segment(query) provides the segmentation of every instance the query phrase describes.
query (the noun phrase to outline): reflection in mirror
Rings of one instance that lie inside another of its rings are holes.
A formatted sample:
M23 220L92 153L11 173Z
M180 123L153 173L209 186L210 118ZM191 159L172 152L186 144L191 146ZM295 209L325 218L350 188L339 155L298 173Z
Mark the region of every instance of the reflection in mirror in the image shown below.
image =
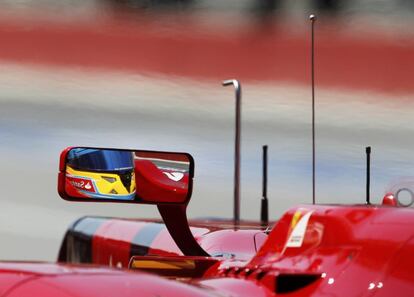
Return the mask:
M136 189L134 169L134 157L132 152L126 151L81 148L75 148L70 150L67 156L66 173L66 191L71 196L82 198L103 198L110 199L133 200L135 196Z
M77 200L90 199L94 201L112 200L117 201L127 201L139 203L185 203L190 197L193 165L192 159L188 154L180 153L123 150L111 149L83 148L70 148L66 151L64 179L64 198Z
M144 197L146 201L155 203L164 202L185 202L189 189L189 183L192 177L190 173L191 164L188 155L183 154L135 151L136 180L138 185L137 193L139 197Z

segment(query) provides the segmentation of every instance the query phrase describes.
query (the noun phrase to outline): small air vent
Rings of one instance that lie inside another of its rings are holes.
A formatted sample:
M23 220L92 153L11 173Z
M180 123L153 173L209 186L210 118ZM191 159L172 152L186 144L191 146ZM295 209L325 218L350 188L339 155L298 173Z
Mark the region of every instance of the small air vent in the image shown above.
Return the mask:
M320 274L280 274L280 275L276 277L276 293L282 294L285 293L289 293L303 288L313 283L322 277L321 276Z

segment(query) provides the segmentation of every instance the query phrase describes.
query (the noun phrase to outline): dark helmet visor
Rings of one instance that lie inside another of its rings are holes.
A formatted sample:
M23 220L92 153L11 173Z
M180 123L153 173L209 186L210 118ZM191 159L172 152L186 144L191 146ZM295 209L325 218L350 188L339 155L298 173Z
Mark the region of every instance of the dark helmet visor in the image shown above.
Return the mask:
M95 171L108 172L121 171L125 171L132 170L134 167L133 153L129 151L114 150L98 149L91 149L75 148L68 153L67 162L68 165L78 170Z

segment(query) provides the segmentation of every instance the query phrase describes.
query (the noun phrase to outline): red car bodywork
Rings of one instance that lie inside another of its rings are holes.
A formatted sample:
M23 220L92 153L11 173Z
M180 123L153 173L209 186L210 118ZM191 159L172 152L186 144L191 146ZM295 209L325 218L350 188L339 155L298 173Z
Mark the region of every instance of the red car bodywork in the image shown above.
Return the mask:
M320 296L389 296L393 294L400 296L411 296L414 289L414 214L413 209L385 206L344 206L304 205L285 212L267 237L260 229L246 226L240 230L224 229L208 224L191 228L199 242L208 253L218 253L214 263L204 272L202 277L191 278L177 282L137 271L129 272L124 270L99 267L72 266L68 264L55 264L1 263L0 292L15 292L6 296L25 296L34 292L40 296L111 296L115 295L132 296L218 296L228 294L232 296ZM148 246L141 249L141 254L166 256L177 255L184 258L174 244L162 224L151 222L97 218L84 218L70 228L77 231L79 236L65 237L74 243L83 237L83 244L87 241L87 231L91 231L91 262L106 265L125 264L130 255L134 237L140 239L139 234L146 228L159 231ZM294 247L288 244L294 229L307 214L308 218L300 246ZM261 243L255 242L260 233ZM67 262L81 259L66 258ZM61 249L69 247L67 241ZM92 225L100 220L98 227ZM89 249L83 245L84 252ZM127 283L130 290L125 290Z
M0 296L17 297L33 296L54 297L69 297L80 296L98 297L107 296L122 296L126 297L139 296L212 296L207 292L194 286L182 284L144 273L135 272L90 266L86 267L69 265L42 263L11 263L5 262L0 264Z
M199 228L192 229L200 245L209 253L219 255L227 255L227 258L220 258L215 266L206 271L204 279L231 278L250 281L256 284L260 283L273 292L281 294L288 291L294 296L388 296L392 293L396 293L400 296L410 296L414 289L414 215L413 209L384 206L322 206L304 205L286 212L276 224L268 237L261 231L253 228L241 230L215 230ZM105 221L93 236L92 245L92 263L109 264L110 254L124 265L129 255L115 254L123 250L126 254L130 253L132 240L126 236L128 230L133 234L151 223L116 220ZM168 233L160 231L143 255L180 255ZM302 245L290 248L287 243L292 232L292 223L297 213L311 213L304 232ZM247 296L244 291L232 292L238 296ZM254 251L261 246L259 252ZM121 233L125 236L123 241Z
M75 222L65 235L58 258L58 264L32 263L0 263L0 296L109 296L286 296L400 296L412 296L414 291L414 209L401 206L391 191L385 195L382 205L303 205L290 209L269 229L264 230L258 223L247 223L235 226L227 221L195 221L188 224L185 212L186 203L182 205L163 205L163 201L156 199L158 208L164 221L135 220L95 217L84 217ZM161 180L157 173L152 177L147 173L148 187L159 187L151 179ZM58 186L63 185L64 167L61 163ZM189 234L181 236L186 231L184 227L189 228ZM180 241L191 240L195 241L189 244Z
M57 264L37 263L0 263L0 296L138 296L142 297L159 296L348 296L412 296L414 291L414 212L412 208L398 207L399 203L391 192L384 197L383 205L303 205L290 209L268 230L256 223L247 223L235 226L226 221L197 221L190 223L190 235L196 244L185 245L178 241L191 237L179 237L174 229L186 223L185 206L167 208L158 207L165 222L94 217L82 217L70 227L63 240ZM166 216L165 211L173 212ZM171 219L168 215L177 215Z
M164 224L159 221L145 221L96 217L84 217L77 221L69 228L62 245L59 256L60 262L83 263L91 263L110 266L127 267L132 256L183 256L183 254L175 243ZM230 258L246 262L253 257L267 238L261 227L253 223L240 226L235 230L233 226L223 221L200 221L191 223L191 230L198 243L212 256Z

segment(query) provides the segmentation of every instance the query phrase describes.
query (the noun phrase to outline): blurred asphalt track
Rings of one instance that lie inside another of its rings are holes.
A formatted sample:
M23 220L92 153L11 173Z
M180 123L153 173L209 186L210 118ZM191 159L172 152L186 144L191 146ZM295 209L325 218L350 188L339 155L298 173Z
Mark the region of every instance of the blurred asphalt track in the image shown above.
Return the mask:
M311 202L311 163L309 63L309 39L306 20L297 29L283 23L266 29L254 26L210 27L196 19L182 18L173 22L145 17L139 20L106 18L73 22L21 15L3 15L0 20L0 162L2 197L0 218L1 258L54 260L66 227L77 218L87 214L135 217L157 217L155 207L131 205L76 204L63 201L57 196L56 185L59 152L66 146L78 145L180 151L190 152L196 160L194 195L189 207L189 217L232 216L234 98L232 90L220 87L220 80L236 77L241 80L243 89L242 177L242 218L255 219L259 217L261 186L261 145L269 144L269 176L270 218L275 219L291 205ZM318 22L317 49L317 200L321 202L359 203L364 201L365 170L364 147L373 146L373 173L372 198L379 203L388 183L398 176L413 175L413 107L414 39L408 33L361 30L341 30L340 25L322 21Z

